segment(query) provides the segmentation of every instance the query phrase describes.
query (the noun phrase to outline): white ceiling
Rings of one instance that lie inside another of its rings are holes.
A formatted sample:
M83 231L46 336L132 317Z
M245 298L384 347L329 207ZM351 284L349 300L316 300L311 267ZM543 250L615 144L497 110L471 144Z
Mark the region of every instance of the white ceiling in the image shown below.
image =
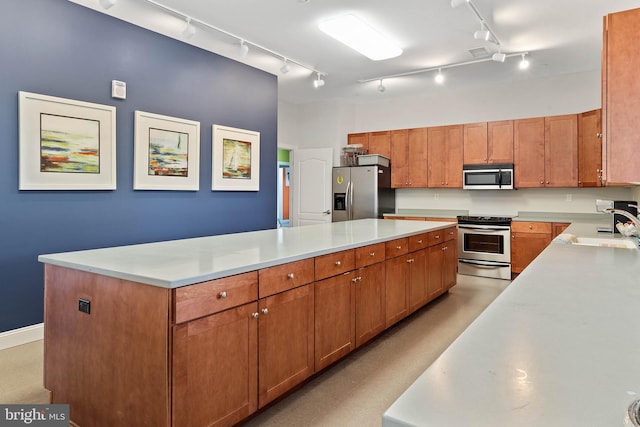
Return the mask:
M474 40L473 33L481 27L470 6L465 5L452 9L448 0L311 0L306 3L296 0L153 0L246 40L251 48L246 58L240 58L239 40L200 26L194 37L186 41L180 34L185 25L184 19L143 0L118 0L115 6L106 11L98 5L98 0L69 0L248 64L279 76L279 99L294 103L303 103L334 99L345 99L356 103L419 93L445 90L514 79L528 79L561 74L600 70L603 18L608 13L640 7L640 0L471 0L501 42L503 53L529 52L530 68L524 72L518 69L519 58L507 58L503 64L491 61L442 70L448 79L440 87L433 82L434 72L384 80L385 93L377 91L379 80L363 84L357 81L472 60L470 49L485 47L492 53L497 51L496 44ZM397 41L405 52L401 56L383 61L372 61L327 36L318 29L318 21L347 12L354 12ZM317 76L307 69L292 64L290 73L281 74L282 58L261 51L256 44L326 74L324 87L315 90L311 83Z

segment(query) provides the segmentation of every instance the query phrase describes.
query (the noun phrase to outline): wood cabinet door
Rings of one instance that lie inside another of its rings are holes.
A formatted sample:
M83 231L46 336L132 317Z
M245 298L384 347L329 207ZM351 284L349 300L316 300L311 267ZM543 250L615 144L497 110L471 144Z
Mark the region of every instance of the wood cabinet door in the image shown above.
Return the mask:
M578 187L578 116L574 114L566 115L545 117L545 187Z
M605 153L603 157L607 184L623 184L633 182L640 182L640 157L638 153L638 123L640 123L640 80L637 75L640 64L640 55L635 41L640 31L640 8L607 15L605 21L603 71L605 80L604 84L603 99L605 139L604 145Z
M545 162L544 158L545 154L545 121L543 116L538 118L524 119L514 121L514 162L515 188L527 188L544 187L545 170L544 172Z
M442 243L431 247L428 250L429 261L428 262L429 267L428 274L428 301L432 300L444 292L443 272L444 260L445 260L444 249L446 243Z
M570 223L553 223L552 226L552 234L551 239L552 239L563 233L570 225Z
M410 257L406 255L388 259L385 263L386 280L385 285L386 305L385 309L386 313L385 319L386 327L387 328L407 316L408 312L408 291L407 286L409 278L409 264L407 261Z
M236 308L178 325L173 327L172 379L173 393L173 426L226 426L235 424L248 416L257 409L257 340L258 320L251 316L257 312L257 303L253 302Z
M428 132L427 141L428 177L427 181L430 188L441 188L446 187L445 183L446 169L446 128L441 126L442 127L429 127L427 131Z
M369 133L356 133L354 134L348 134L348 144L350 145L354 144L358 144L362 145L363 148L367 150L369 149Z
M457 240L449 240L445 245L443 264L443 291L446 291L456 285L457 281L458 252Z
M551 233L528 233L514 232L512 233L511 252L511 265L512 273L521 273L548 245L551 241Z
M356 270L355 273L358 279L355 283L355 299L356 303L355 312L356 346L357 347L365 343L385 329L385 263L381 262Z
M319 371L345 356L355 348L355 282L358 278L354 272L349 272L339 276L333 277L315 283L314 309L315 321L315 370Z
M514 142L514 124L513 120L507 120L505 121L499 121L489 122L487 132L488 136L487 147L488 163L514 163L514 150L513 146Z
M463 125L452 125L450 126L446 126L446 146L445 150L446 154L446 176L445 183L447 188L462 188L463 147Z
M417 128L408 130L408 151L407 155L408 171L408 182L412 188L426 188L428 180L427 175L427 128Z
M300 287L259 300L259 317L258 326L259 346L258 369L259 375L258 406L262 407L304 380L314 373L314 283Z
M599 109L580 114L578 121L578 185L581 187L600 187L602 184L601 176L602 162L602 129L601 110Z
M479 123L464 124L463 153L464 164L483 164L488 162L488 149L487 139L488 135L487 130L487 122L483 122Z
M409 186L408 173L409 175L408 138L408 130L394 130L391 134L391 184L393 188L403 188Z
M409 303L409 314L414 312L426 304L428 300L428 278L429 258L427 248L410 253L408 261L409 265L409 279L408 283Z
M382 131L380 132L373 132L369 133L369 154L378 154L388 158L392 157L391 156L391 131Z

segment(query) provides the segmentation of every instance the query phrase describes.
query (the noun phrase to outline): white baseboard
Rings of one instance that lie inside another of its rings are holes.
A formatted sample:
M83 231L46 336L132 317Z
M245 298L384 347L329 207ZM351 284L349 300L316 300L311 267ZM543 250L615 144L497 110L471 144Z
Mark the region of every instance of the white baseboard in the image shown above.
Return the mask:
M44 335L44 323L33 325L0 333L0 350L2 350L24 344L43 339Z

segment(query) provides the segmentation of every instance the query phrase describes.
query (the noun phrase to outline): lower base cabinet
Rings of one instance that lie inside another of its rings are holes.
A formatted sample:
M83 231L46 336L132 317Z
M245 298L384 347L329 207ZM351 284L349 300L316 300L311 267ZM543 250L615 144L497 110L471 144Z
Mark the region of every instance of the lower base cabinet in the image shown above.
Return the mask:
M411 253L408 261L409 267L408 289L409 297L409 314L414 312L426 304L429 300L428 289L428 282L429 258L427 249L424 249Z
M355 282L358 277L351 271L340 275L322 280L315 283L315 369L319 371L345 356L355 348Z
M173 426L226 426L241 421L257 410L257 390L258 320L251 315L257 313L257 303L253 302L236 308L178 325L173 327L173 368L172 373L173 395Z
M405 255L390 259L385 262L386 274L385 286L386 302L386 307L385 324L387 328L396 323L408 315L408 288L407 284L409 279L409 262L410 256Z
M262 407L303 381L315 372L314 363L314 284L312 283L259 300L258 337L259 346L258 359L259 386L258 391L258 406Z
M386 300L385 297L385 263L381 262L376 264L356 270L355 272L357 280L355 283L355 329L356 333L355 342L357 347L365 343L377 335L385 329Z

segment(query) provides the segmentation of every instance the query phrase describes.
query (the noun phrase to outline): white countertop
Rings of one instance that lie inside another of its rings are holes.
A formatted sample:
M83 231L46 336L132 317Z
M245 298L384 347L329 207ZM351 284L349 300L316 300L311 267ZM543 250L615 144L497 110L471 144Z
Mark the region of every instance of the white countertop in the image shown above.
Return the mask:
M628 405L640 396L640 251L632 249L605 248L552 243L457 339L383 415L384 427L431 426L516 426L520 427L585 426L623 426ZM578 224L570 227L566 232L586 237L612 237L595 232L596 225Z
M214 236L81 251L42 255L37 258L41 262L167 288L174 288L330 253L444 228L456 224L447 222L380 220L375 218L351 221Z

